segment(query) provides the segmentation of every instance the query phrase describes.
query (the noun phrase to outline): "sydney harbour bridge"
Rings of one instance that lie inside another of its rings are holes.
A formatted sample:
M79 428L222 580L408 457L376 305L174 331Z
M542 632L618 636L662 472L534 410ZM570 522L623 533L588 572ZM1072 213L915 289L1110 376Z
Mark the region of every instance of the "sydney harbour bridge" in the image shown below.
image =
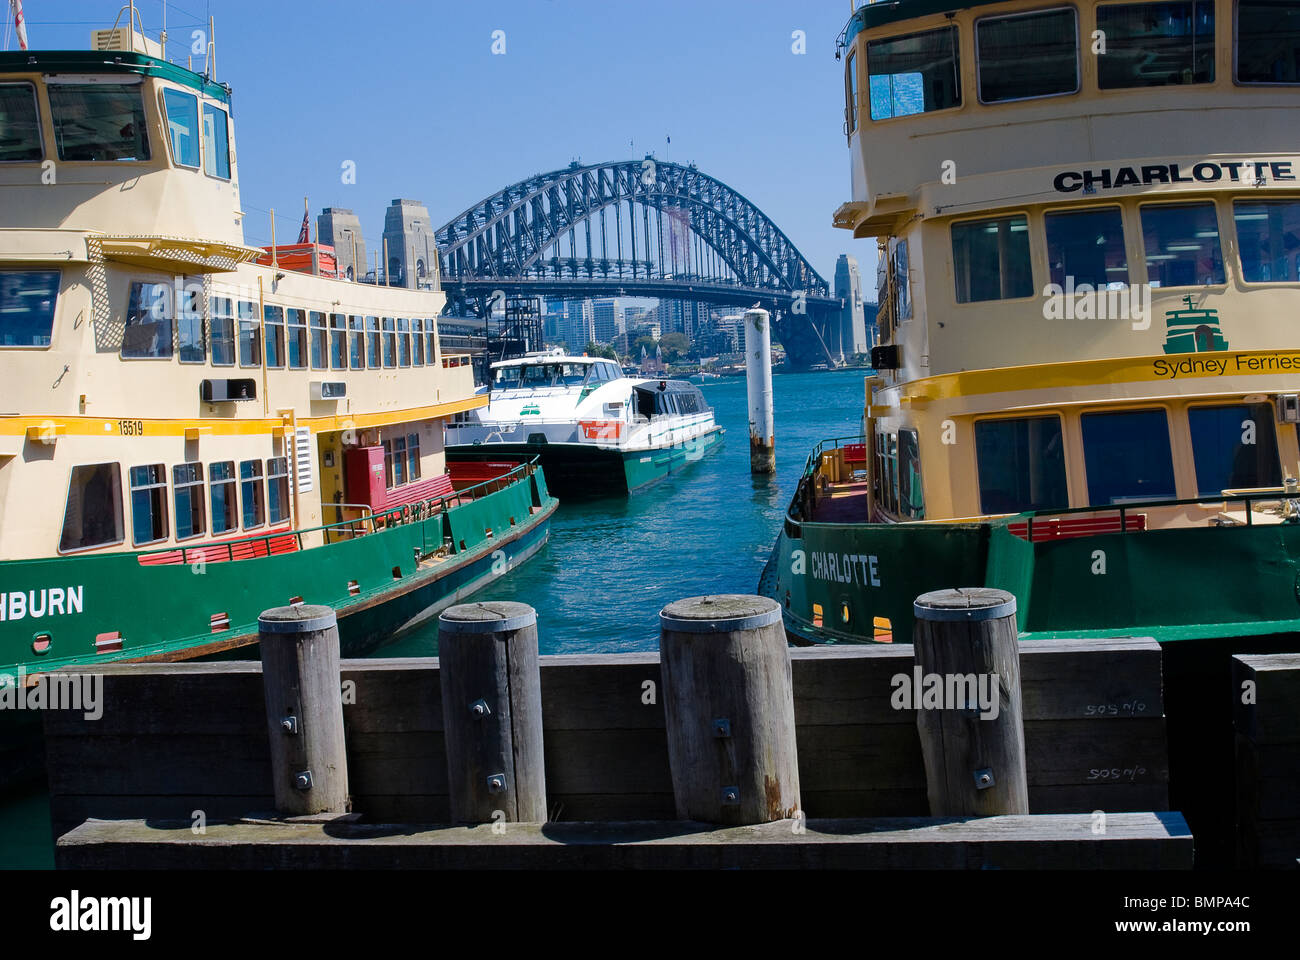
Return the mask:
M776 335L796 367L832 361L830 328L839 322L841 301L775 223L740 193L695 168L647 157L641 161L577 164L522 180L473 205L435 232L449 314L485 317L495 306L537 298L648 297L745 309L759 305L771 312Z

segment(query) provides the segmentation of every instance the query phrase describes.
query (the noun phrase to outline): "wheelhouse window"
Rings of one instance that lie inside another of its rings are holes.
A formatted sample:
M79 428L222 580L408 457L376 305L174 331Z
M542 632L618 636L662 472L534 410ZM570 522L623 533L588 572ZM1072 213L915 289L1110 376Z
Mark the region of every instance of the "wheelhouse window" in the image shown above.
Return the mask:
M120 355L125 358L170 358L173 354L173 320L172 285L168 283L133 282L131 286Z
M362 317L349 316L350 342L350 369L355 370L365 369L364 321Z
M229 151L229 133L227 112L213 104L203 103L204 170L208 175L229 180L231 175Z
M396 350L396 339L394 319L385 317L382 322L383 367L388 368L396 367L397 363Z
M896 312L899 322L911 319L912 315L912 302L910 294L910 276L908 242L905 238L898 240L893 253L893 266L895 282Z
M379 369L381 365L381 338L379 317L366 317L366 364L371 369Z
M1175 498L1176 491L1166 411L1157 409L1083 414L1080 419L1084 448L1089 500L1091 506L1126 502Z
M268 367L283 367L285 363L285 345L284 341L285 327L284 308L267 305L264 309L264 332L266 344L266 363Z
M262 526L265 522L265 485L263 479L263 463L258 460L240 462L240 490L243 524L244 529L252 529Z
M398 367L411 367L411 337L408 320L400 318L397 321L397 343Z
M328 340L328 334L325 324L325 314L311 310L309 314L310 340L310 365L313 370L326 370L329 347Z
M1045 214L1044 218L1051 282L1062 287L1089 285L1096 291L1125 286L1129 279L1122 215L1119 208L1103 208ZM1072 285L1066 282L1072 277Z
M224 297L213 297L212 302L210 330L212 364L218 366L232 366L235 361L235 324L232 300Z
M1120 4L1096 7L1097 29L1104 35L1105 49L1097 54L1098 84L1101 89L1114 89L1214 82L1215 22L1213 0L1189 2Z
M287 329L287 357L289 369L302 369L306 367L308 355L308 332L306 324L306 311L291 308L286 311Z
M200 536L205 533L204 473L202 463L188 463L173 466L173 491L176 515L176 536L179 541Z
M330 327L330 365L332 370L343 370L347 368L347 343L346 316L339 314L331 314L329 319Z
M59 83L49 78L47 86L59 159L63 161L147 161L151 159L141 85L108 83L78 84Z
M956 26L868 42L867 61L871 119L879 120L951 108L961 105L960 72Z
M1235 51L1237 80L1242 83L1281 84L1300 84L1300 5L1293 0L1237 0L1236 47Z
M1225 490L1281 486L1282 480L1272 406L1267 403L1189 407L1188 417L1199 496L1215 496Z
M1249 282L1295 282L1300 279L1300 200L1280 200L1276 201L1243 201L1235 203L1233 209L1244 281Z
M288 457L268 459L266 463L267 477L267 500L269 523L276 524L286 520L290 517L288 466Z
M898 433L899 509L900 515L916 520L925 519L924 499L920 469L918 433L913 429L900 429Z
M43 156L39 118L35 90L31 84L23 83L0 84L0 162L27 162L40 161Z
M177 293L177 335L179 360L183 363L204 363L207 357L203 326L202 301L202 284L198 281L185 281Z
M1034 510L1064 509L1069 505L1061 418L1053 416L980 421L975 424L976 450L981 511L985 514L1017 513Z
M160 464L130 467L130 478L133 533L134 544L138 546L166 540L170 534L167 509L167 481L165 465Z
M59 548L59 552L69 552L122 543L124 539L124 526L119 463L102 463L74 466L71 473Z
M1079 88L1079 65L1077 20L1074 8L1060 8L1013 15L979 19L976 24L978 88L980 102L989 103L1076 93Z
M25 347L47 348L51 345L53 325L61 277L59 271L30 271L20 272L0 271L0 348Z
M858 63L856 50L849 55L846 65L846 106L845 110L846 126L846 134L852 134L857 128L858 79L857 70Z
M1223 284L1225 280L1224 267L1220 248L1216 212L1213 203L1153 205L1140 207L1149 284L1154 287L1170 287Z
M197 169L200 164L198 101L194 95L169 88L163 91L165 114L173 161L176 165Z
M423 323L422 319L411 319L413 362L413 366L422 366L425 362Z
M1026 216L1019 216L955 223L951 227L956 283L957 303L963 303L1026 297L1033 295L1028 229Z
M249 301L240 301L237 306L239 325L239 356L241 366L254 367L261 366L261 331L257 316L257 305Z
M235 466L233 461L210 463L209 474L209 486L213 535L237 530L239 521L236 489Z

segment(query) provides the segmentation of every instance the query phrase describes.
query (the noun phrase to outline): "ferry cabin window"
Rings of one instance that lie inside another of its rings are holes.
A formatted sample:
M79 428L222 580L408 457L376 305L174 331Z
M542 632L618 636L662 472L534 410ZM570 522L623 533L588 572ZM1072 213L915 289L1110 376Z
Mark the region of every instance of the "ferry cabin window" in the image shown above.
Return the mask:
M287 336L287 364L290 369L303 369L307 366L308 344L305 310L289 308L286 312Z
M261 527L265 521L265 487L263 481L263 464L258 460L240 462L240 493L241 497L243 526L245 530Z
M176 516L176 536L179 541L200 536L205 533L205 517L203 465L199 463L187 463L173 466L173 488Z
M131 286L120 355L125 358L170 358L173 354L173 306L172 302L173 286L167 283L155 283L133 282Z
M407 472L408 482L418 481L422 475L420 463L420 443L418 433L409 433L406 438L407 464Z
M1226 280L1220 247L1215 206L1211 203L1141 206L1141 217L1149 284L1154 287L1170 287L1223 284Z
M397 365L396 354L396 339L394 319L385 317L382 322L383 367L392 368Z
M239 524L235 472L235 465L233 461L213 462L209 468L212 529L213 535L237 530Z
M309 314L310 340L310 365L313 370L322 370L326 368L328 351L328 333L325 326L325 314L311 310Z
M163 94L165 114L173 161L178 166L188 167L197 169L200 163L198 108L198 101L196 96L173 89L164 89Z
M406 437L398 437L384 440L386 486L391 489L408 483L407 475Z
M266 345L266 362L268 367L283 367L285 362L284 342L285 322L284 311L282 307L265 306L264 311L264 329Z
M229 151L229 134L227 113L213 104L203 103L204 167L208 175L229 180L231 175Z
M346 316L338 314L331 314L329 320L330 369L335 370L343 370L347 368L347 343Z
M1282 481L1272 406L1267 403L1188 408L1188 417L1199 496L1217 496L1224 490L1280 486Z
M1064 509L1069 506L1061 418L1054 416L979 421L975 425L976 449L981 512L985 514L1017 513L1034 510Z
M25 162L40 161L43 156L40 127L35 90L31 84L0 84L0 162Z
M900 429L898 439L899 502L901 515L916 520L923 520L925 516L924 501L920 470L918 433L913 429Z
M232 366L235 361L234 321L233 304L229 298L213 297L210 323L211 329L210 334L211 344L212 364L218 366Z
M397 328L398 366L403 367L411 367L411 337L409 329L409 320L400 318L396 320Z
M138 546L166 540L170 534L167 511L167 487L166 468L161 464L130 467L130 478L133 536L134 543Z
M939 29L869 42L867 49L867 61L871 119L878 120L917 114L961 105L960 72L956 25Z
M148 161L151 157L140 84L70 84L46 82L59 159L63 161Z
M237 305L239 328L239 358L241 366L256 367L261 365L261 331L257 316L257 304L241 300Z
M1107 413L1086 413L1080 417L1085 457L1089 502L1093 506L1124 502L1175 498L1176 492L1166 411L1158 409Z
M985 103L999 102L1075 93L1079 88L1079 68L1076 14L1073 8L1062 8L1007 16L982 18L976 22L977 68L979 99Z
M421 366L425 364L424 347L423 320L419 319L413 319L410 321L412 334L413 362L414 366Z
M124 528L119 463L105 463L73 466L59 547L59 552L68 552L121 543L124 538Z
M362 317L356 316L349 316L350 358L350 369L355 370L365 369L364 321Z
M1044 218L1051 282L1063 288L1075 288L1085 284L1097 290L1121 287L1128 283L1128 271L1122 215L1119 208L1104 208L1045 214Z
M896 298L896 313L900 322L911 319L912 315L912 303L910 295L910 283L908 241L904 239L897 241L893 256L893 266Z
M846 89L845 130L846 134L852 134L857 128L858 77L857 70L857 55L856 51L849 55L846 66Z
M1105 37L1105 51L1097 53L1098 84L1101 89L1115 89L1214 82L1214 0L1189 2L1120 4L1096 7L1097 28Z
M426 358L425 362L429 364L436 364L438 360L436 348L436 320L432 318L425 318L425 329L426 345L425 354Z
M53 324L61 276L57 271L8 272L0 271L0 348L23 347L50 347Z
M963 303L1027 297L1033 294L1029 239L1026 217L1022 215L1004 218L956 223L951 226L955 273L957 303Z
M379 317L365 317L367 334L366 338L367 354L367 366L371 369L379 369L381 365L381 339Z
M1300 84L1300 5L1293 0L1238 0L1236 30L1236 66L1237 80L1242 83L1281 84Z
M290 512L289 501L288 457L267 459L266 463L267 479L267 502L269 522L275 524L289 519Z
M1249 282L1295 282L1300 279L1300 200L1280 201L1236 202L1233 209L1244 281Z
M201 280L185 280L176 294L177 298L178 357L181 363L203 363L207 356L204 335L201 301L202 287Z

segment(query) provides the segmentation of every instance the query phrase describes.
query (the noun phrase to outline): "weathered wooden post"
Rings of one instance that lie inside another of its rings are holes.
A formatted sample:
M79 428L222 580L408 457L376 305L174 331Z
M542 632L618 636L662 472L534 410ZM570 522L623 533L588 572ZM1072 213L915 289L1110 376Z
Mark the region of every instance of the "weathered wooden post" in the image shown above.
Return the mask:
M339 638L335 611L328 606L299 604L266 610L259 617L259 639L276 808L283 816L303 816L325 813L342 815L347 812L348 787L339 662Z
M688 597L662 609L660 650L669 754L677 816L682 819L737 825L762 823L801 815L790 660L779 603L768 598L740 595Z
M440 675L452 821L473 823L500 821L541 823L547 820L536 611L526 604L496 601L452 606L439 619Z
M959 588L926 593L915 599L913 696L926 773L931 816L984 816L1028 813L1027 785L1015 597L1007 592L987 588Z

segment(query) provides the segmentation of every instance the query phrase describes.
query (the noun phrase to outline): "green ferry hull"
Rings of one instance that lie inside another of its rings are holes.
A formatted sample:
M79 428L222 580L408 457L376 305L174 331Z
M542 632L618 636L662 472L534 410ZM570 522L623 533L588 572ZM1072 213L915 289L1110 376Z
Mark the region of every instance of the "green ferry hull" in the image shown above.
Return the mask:
M531 470L514 483L415 520L396 513L384 527L357 537L290 553L223 562L145 565L134 552L0 563L0 591L23 595L24 616L15 619L13 602L6 603L7 618L0 622L0 674L45 672L122 661L168 661L222 655L257 643L257 617L263 610L296 600L332 606L338 613L342 652L358 656L430 617L521 563L544 545L557 500L549 494L542 470ZM450 539L452 549L444 556L429 556ZM59 590L61 613L52 612L50 600Z
M546 473L549 488L561 499L576 499L606 495L622 495L634 493L685 469L722 443L724 431L719 426L691 443L640 451L623 451L579 443L517 444L489 444L450 446L446 452L451 461L475 461L514 460L538 457Z

